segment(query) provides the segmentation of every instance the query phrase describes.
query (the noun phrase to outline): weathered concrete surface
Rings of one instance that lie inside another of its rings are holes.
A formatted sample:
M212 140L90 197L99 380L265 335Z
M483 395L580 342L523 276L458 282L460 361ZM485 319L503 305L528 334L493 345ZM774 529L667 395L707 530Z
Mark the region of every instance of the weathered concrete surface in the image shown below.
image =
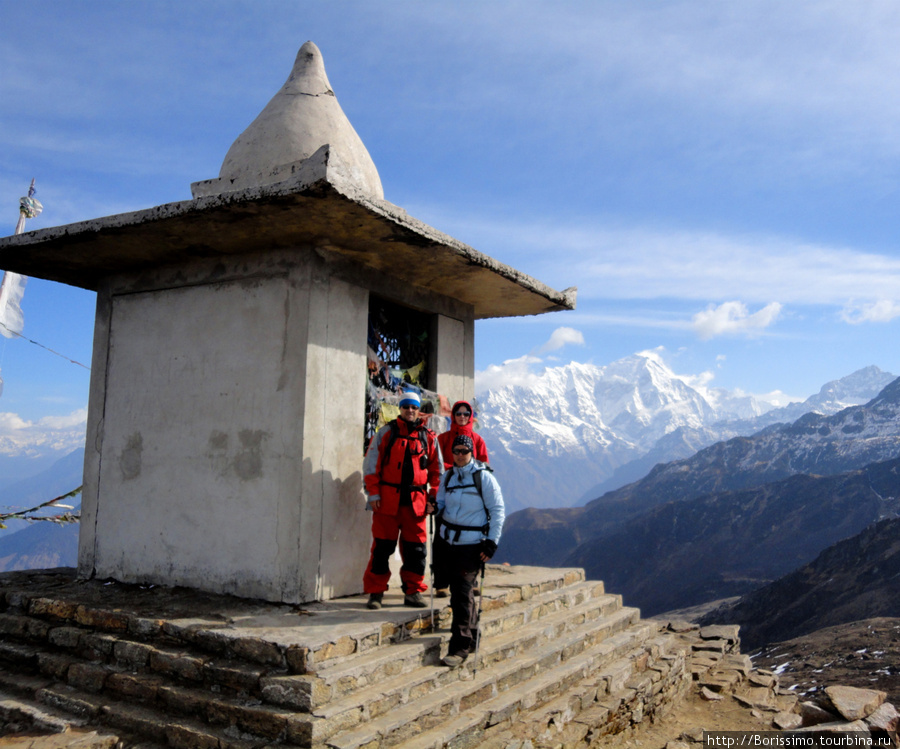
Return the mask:
M468 320L457 319L443 315L436 315L435 325L436 330L432 338L434 345L431 361L436 374L435 391L447 396L451 403L461 400L469 400L474 397L474 380L470 373L474 372L474 319Z
M126 282L100 292L96 333L101 365L93 368L79 554L81 576L113 577L126 582L161 582L278 601L298 602L358 593L370 543L369 521L362 496L361 457L368 295L365 289L340 279L314 254L265 263L249 259L215 281L196 267L176 288L165 288L170 279L158 278L164 288L141 292Z
M456 299L474 308L476 319L537 314L575 308L575 289L558 292L535 279L493 259L415 219L395 205L367 197L350 185L328 148L322 149L285 182L159 206L154 208L25 233L0 239L0 268L97 291L104 278L120 274L141 274L198 259L226 259L231 256L298 248L337 260L346 259L369 271L391 276L414 288Z

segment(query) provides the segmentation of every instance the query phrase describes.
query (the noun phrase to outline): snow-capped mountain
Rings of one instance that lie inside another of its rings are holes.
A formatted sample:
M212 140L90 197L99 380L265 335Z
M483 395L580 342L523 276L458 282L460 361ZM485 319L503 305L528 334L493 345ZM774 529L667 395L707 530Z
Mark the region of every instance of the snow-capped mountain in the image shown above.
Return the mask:
M706 447L687 459L660 464L640 480L603 495L582 507L535 509L510 514L504 527L503 542L497 562L585 568L588 577L605 581L643 610L653 613L743 593L812 560L825 547L858 532L874 521L900 516L900 377L889 383L877 396L864 405L849 407L829 416L809 412L792 423L771 425L750 436L741 436Z
M863 405L873 398L887 385L894 380L895 376L874 366L869 366L840 379L824 384L818 393L802 402L796 402L780 408L774 408L749 418L729 418L699 427L679 426L661 437L649 451L615 469L610 477L588 489L575 504L583 504L645 476L655 465L689 457L700 450L717 442L753 434L767 426L782 423L790 423L807 414L832 415L850 407Z
M823 387L819 394L803 403L778 409L750 396L694 388L670 369L655 352L638 353L604 366L576 363L547 369L528 386L514 385L488 391L479 395L481 433L487 442L493 467L500 479L509 511L531 507L562 507L572 505L597 490L619 470L632 462L632 475L623 475L613 488L643 476L655 463L682 458L720 440L753 433L769 424L790 421L811 410L826 415L871 399L895 377L872 366ZM653 458L649 465L639 463L646 456Z
M784 407L771 410L755 420L752 426L754 430L769 424L792 422L807 413L816 413L825 416L837 413L846 408L865 404L877 395L895 378L893 374L886 372L875 366L869 366L837 380L826 383L819 392L802 402L792 403Z

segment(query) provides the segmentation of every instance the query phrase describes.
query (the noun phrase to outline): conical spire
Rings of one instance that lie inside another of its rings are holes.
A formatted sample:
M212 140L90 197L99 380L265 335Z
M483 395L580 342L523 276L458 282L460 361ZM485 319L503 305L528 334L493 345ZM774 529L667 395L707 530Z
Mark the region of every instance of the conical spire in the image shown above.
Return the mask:
M229 180L231 189L248 188L277 181L281 168L307 159L325 144L340 158L352 184L367 195L383 200L383 190L377 170L367 150L341 108L327 78L321 53L313 42L307 41L299 50L292 70L286 82L256 118L231 146L221 167L219 178Z

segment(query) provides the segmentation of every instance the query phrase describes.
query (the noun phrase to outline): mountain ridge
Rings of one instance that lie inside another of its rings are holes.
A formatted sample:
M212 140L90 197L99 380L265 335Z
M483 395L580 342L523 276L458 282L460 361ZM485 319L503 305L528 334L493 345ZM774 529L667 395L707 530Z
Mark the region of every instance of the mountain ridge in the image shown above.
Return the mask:
M900 381L898 377L865 405L849 407L830 416L809 413L790 424L777 424L766 427L755 435L738 437L704 448L689 458L657 465L643 478L563 514L557 508L534 508L528 513L515 512L508 515L499 560L518 564L527 563L553 566L563 563L566 547L555 547L543 538L551 527L558 543L578 544L613 533L625 523L657 506L673 501L687 501L704 495L749 489L803 473L830 475L861 469L868 464L891 459L900 453Z
M754 397L718 389L695 387L668 367L657 352L647 350L602 366L574 362L560 367L549 367L527 385L518 384L487 391L479 396L479 424L511 513L526 507L561 507L579 504L614 489L643 477L655 464L687 457L700 449L727 438L751 434L765 426L787 420L802 412L817 411L826 415L869 400L895 376L872 365L825 385L805 402L776 409Z
M881 519L855 535L825 548L814 560L765 586L754 590L737 601L714 610L703 618L702 623L706 624L727 622L741 624L742 641L749 647L759 647L771 642L801 637L826 627L833 627L863 619L900 616L900 518Z
M861 469L825 476L799 474L750 488L707 494L690 500L672 501L656 506L620 526L612 533L587 538L563 558L562 565L583 567L590 578L600 579L648 615L702 604L709 601L746 594L807 564L828 547L860 532L875 521L900 515L900 459L870 464Z

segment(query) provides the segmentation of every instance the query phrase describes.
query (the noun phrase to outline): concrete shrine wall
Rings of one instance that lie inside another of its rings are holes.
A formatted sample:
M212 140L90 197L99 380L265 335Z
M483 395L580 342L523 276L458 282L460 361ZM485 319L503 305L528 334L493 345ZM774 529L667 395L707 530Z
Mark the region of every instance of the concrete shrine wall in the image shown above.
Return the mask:
M176 585L284 602L322 600L360 592L370 545L370 515L365 512L361 475L369 292L436 313L433 351L438 389L452 399L472 396L474 316L463 304L413 291L370 272L365 274L315 251L281 252L260 256L193 262L178 268L109 280L98 293L79 553L79 576Z
M458 400L471 400L474 396L474 319L462 320L438 314L435 319L433 338L435 344L433 348L432 358L436 379L432 389L448 397L452 403Z

